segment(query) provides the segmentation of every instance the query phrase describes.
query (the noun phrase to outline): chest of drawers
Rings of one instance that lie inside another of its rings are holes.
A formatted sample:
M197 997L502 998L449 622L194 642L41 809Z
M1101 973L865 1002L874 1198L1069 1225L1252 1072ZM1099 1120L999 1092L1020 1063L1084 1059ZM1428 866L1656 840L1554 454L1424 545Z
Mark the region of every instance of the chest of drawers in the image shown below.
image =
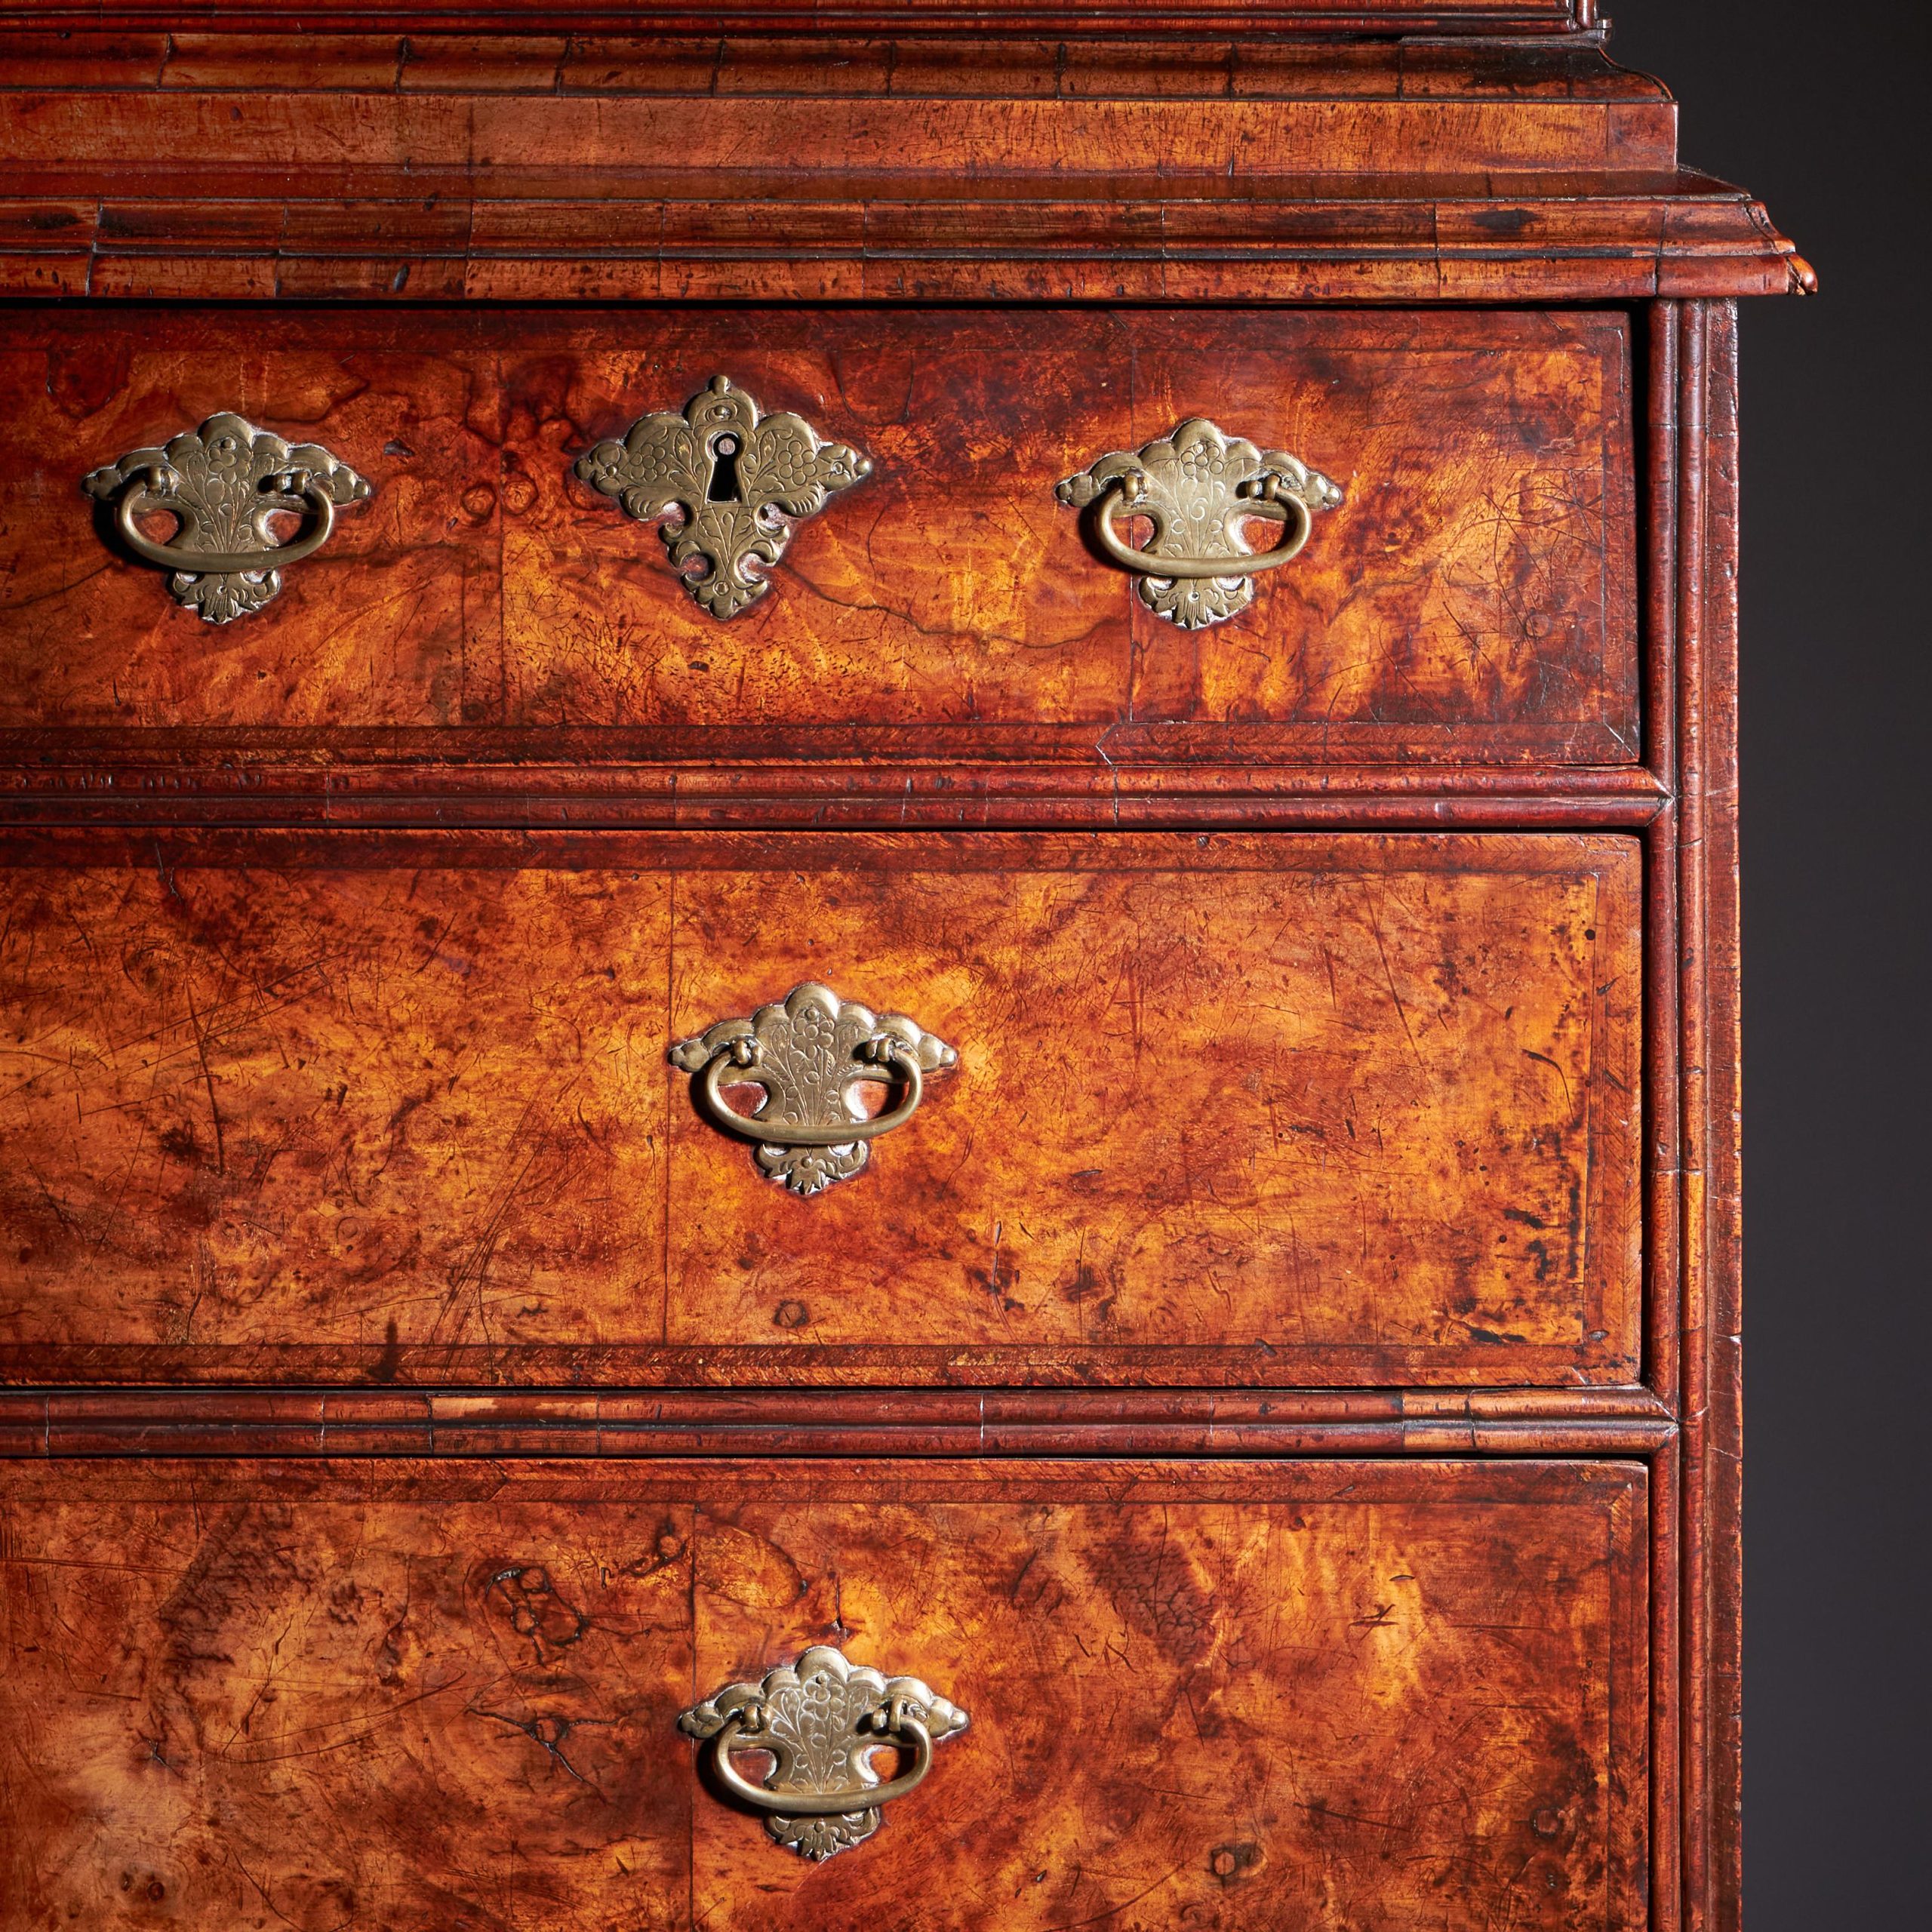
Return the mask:
M10 9L0 53L0 1926L336 1932L1033 1932L1736 1927L1738 1337L1734 703L1735 297L1805 287L1810 272L1745 195L1679 167L1669 96L1607 60L1588 0L1320 6L691 7L656 18L509 5L468 24L407 3L269 22L225 2L195 11Z

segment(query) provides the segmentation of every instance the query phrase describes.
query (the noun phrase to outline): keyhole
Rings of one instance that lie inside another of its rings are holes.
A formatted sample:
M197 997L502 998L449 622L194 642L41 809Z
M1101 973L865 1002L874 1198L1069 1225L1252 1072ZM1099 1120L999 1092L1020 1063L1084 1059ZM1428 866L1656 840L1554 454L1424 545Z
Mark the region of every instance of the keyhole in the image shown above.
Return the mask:
M718 435L712 444L713 466L706 491L707 500L715 502L734 503L740 499L740 489L737 465L740 444L737 436L729 432Z

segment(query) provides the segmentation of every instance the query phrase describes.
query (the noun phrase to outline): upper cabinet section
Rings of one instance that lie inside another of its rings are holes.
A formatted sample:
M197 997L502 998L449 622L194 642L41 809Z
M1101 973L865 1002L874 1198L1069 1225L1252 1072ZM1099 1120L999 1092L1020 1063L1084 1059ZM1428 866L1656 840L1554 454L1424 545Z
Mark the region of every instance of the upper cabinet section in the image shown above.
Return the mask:
M931 9L746 8L654 15L654 38L592 28L463 38L407 29L290 36L253 32L141 32L139 8L112 34L0 30L0 145L11 171L0 220L0 293L123 298L589 300L1598 301L1770 292L1801 285L1808 272L1747 195L1678 166L1676 106L1659 83L1615 66L1562 5L1389 5L1363 15L1246 1L1213 10L1069 6L980 13ZM1412 38L1298 38L1297 24L1398 26ZM238 8L220 15L232 29L257 26Z
M1595 0L671 0L649 11L657 31L843 37L855 34L906 35L1220 33L1349 31L1358 33L1477 33L1579 31L1595 24ZM553 37L597 36L636 27L635 8L541 0L504 0L474 10L454 9L444 0L318 0L301 8L300 19L309 27L338 25L365 32L375 22L437 42L454 23ZM155 0L106 0L85 10L105 25L178 29L184 9ZM190 10L202 33L260 30L267 18L254 0L204 0ZM0 22L70 24L80 8L36 0L0 0ZM453 37L473 45L473 32Z

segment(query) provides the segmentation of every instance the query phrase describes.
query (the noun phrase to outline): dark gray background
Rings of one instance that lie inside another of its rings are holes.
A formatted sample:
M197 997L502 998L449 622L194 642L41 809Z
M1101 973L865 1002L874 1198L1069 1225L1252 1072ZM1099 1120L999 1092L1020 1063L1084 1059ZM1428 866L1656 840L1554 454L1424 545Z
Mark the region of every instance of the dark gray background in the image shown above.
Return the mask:
M1754 190L1820 274L1819 297L1743 305L1743 664L1746 1068L1746 1921L1751 1932L1885 1932L1932 1924L1932 1826L1924 1546L1932 1530L1920 1386L1932 1364L1925 1113L1930 1108L1924 832L1932 568L1924 258L1932 240L1921 155L1930 138L1924 7L1918 0L1623 0L1614 7L1613 56L1664 79L1681 100L1683 159Z

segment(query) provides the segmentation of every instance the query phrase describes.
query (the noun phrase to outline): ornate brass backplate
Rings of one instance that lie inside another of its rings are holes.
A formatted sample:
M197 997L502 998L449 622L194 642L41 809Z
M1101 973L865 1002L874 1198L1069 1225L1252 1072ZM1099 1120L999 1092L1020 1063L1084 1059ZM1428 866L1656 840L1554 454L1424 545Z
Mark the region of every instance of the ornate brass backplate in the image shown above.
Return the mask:
M817 1862L862 1842L879 1828L881 1805L909 1792L927 1776L934 1744L967 1728L968 1715L915 1678L884 1676L874 1669L853 1666L837 1649L817 1645L805 1651L795 1663L771 1670L759 1682L735 1682L680 1716L680 1730L707 1744L712 1772L730 1794L763 1813L771 1836ZM912 1752L914 1763L906 1773L882 1785L868 1762L871 1752L886 1746ZM768 1753L771 1761L761 1785L751 1784L731 1764L734 1751Z
M823 441L811 425L793 413L762 415L755 399L719 374L678 414L659 412L639 418L621 442L607 439L577 460L574 472L586 483L618 500L630 516L645 522L679 512L661 529L673 566L697 603L715 618L729 619L765 595L771 586L764 571L779 562L798 523L817 513L835 494L871 473L870 460L846 445Z
M1255 574L1289 561L1309 540L1314 513L1340 505L1343 494L1337 485L1284 451L1260 450L1245 439L1229 437L1209 420L1195 417L1137 452L1114 451L1056 486L1058 499L1078 510L1094 507L1095 535L1108 555L1136 574L1137 595L1149 610L1185 628L1199 628L1226 620L1254 601ZM1259 553L1247 549L1239 527L1249 518L1279 523L1286 533L1273 547ZM1128 545L1115 526L1121 512L1149 519L1153 536L1142 549Z
M115 504L118 534L137 556L171 573L168 587L177 602L221 623L259 610L280 592L281 569L315 553L330 537L337 509L365 501L372 494L371 484L318 444L293 445L231 413L220 413L158 448L139 449L85 476L82 487L97 500ZM171 513L179 525L166 542L156 542L142 533L134 519L152 511ZM269 519L277 512L304 515L309 528L285 543L269 534Z
M749 1017L724 1020L670 1049L669 1059L681 1070L697 1077L700 1103L718 1125L755 1143L758 1165L793 1192L807 1196L857 1174L868 1163L870 1140L910 1119L922 1098L924 1076L955 1065L956 1051L901 1014L878 1014L814 982L795 987L783 1002L763 1006ZM852 1089L864 1083L891 1084L900 1090L897 1103L886 1112L868 1118L853 1102ZM768 1097L755 1116L740 1114L724 1100L721 1088L733 1084L759 1085Z

